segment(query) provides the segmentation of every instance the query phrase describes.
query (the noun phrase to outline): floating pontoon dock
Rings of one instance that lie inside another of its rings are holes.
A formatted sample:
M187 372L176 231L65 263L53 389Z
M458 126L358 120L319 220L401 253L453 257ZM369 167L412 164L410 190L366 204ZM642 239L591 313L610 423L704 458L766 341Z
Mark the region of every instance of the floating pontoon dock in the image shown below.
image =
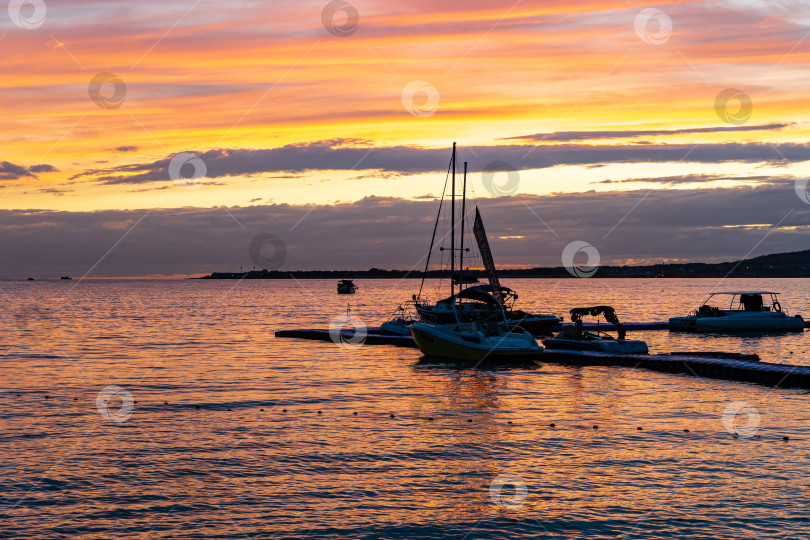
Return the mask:
M612 366L647 369L660 372L691 375L701 377L746 382L774 387L810 389L810 367L796 366L753 361L745 359L699 356L695 353L684 354L630 355L620 355L587 351L557 350L545 349L541 355L541 361L571 365L602 366ZM368 328L362 343L369 345L390 345L416 348L415 343L410 336L387 335L381 334L379 328ZM317 329L276 331L275 336L281 338L293 338L333 342L329 330ZM353 331L344 330L341 335L348 343L354 335ZM666 323L635 323L647 325Z

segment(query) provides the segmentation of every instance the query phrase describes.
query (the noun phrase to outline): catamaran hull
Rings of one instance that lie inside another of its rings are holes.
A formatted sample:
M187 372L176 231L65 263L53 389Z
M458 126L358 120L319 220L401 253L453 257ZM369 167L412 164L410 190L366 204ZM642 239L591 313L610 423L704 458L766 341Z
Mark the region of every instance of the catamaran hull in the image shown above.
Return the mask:
M539 359L543 349L535 340L533 346L528 341L520 347L505 347L501 343L498 348L494 348L485 343L479 344L472 343L440 331L436 331L436 326L420 323L411 324L410 330L415 342L422 353L427 356L474 363L482 362L517 361L529 361Z
M790 317L786 315L777 313L767 313L762 315L734 315L715 317L679 317L671 318L669 322L670 330L681 331L704 332L751 332L764 331L778 332L801 331L805 328L805 321L798 317Z

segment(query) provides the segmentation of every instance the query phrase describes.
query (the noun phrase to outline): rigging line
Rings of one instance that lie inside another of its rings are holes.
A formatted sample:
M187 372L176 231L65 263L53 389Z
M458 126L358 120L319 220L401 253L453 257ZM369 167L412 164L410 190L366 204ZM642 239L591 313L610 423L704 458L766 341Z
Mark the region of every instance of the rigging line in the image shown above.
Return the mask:
M450 174L450 164L449 164L445 182L435 223L427 257L425 268L420 285L419 293L417 298L421 298L423 288L426 277L435 240L436 233L439 221L440 221L441 213L444 197L446 193L447 184Z

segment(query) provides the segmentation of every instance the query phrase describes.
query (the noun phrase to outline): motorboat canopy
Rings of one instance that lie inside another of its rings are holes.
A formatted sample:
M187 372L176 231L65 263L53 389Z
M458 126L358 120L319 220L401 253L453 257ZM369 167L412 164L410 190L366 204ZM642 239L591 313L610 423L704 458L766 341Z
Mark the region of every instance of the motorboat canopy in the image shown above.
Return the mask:
M620 323L613 307L605 305L601 305L599 306L574 308L569 311L572 316L572 320L575 320L576 316L582 316L589 315L595 317L602 315L604 315L606 320L614 325Z

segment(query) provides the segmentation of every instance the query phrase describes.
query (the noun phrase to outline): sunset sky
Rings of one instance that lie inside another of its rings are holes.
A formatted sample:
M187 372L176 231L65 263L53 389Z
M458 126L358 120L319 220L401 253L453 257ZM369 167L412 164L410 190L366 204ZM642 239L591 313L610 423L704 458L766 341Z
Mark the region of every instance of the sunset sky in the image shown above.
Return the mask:
M730 260L760 254L810 248L810 198L807 194L810 68L810 3L798 1L718 0L661 4L639 1L378 1L138 1L13 1L0 14L0 92L2 152L0 159L0 277L185 275L252 266L248 245L257 234L272 233L287 246L283 269L411 268L424 256L453 141L470 170L499 266L560 266L562 248L578 239L598 247L603 263ZM519 173L485 175L506 165Z

